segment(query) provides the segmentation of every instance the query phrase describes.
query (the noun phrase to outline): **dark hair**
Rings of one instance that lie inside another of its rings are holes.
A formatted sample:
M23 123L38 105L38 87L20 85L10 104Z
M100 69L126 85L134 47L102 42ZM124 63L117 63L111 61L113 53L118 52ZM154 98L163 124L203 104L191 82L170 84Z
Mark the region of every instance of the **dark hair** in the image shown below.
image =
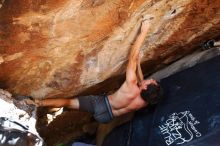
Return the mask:
M148 86L146 90L142 90L140 94L141 94L142 99L143 99L150 104L155 104L161 101L163 97L163 91L159 84L158 85L152 84L148 85Z

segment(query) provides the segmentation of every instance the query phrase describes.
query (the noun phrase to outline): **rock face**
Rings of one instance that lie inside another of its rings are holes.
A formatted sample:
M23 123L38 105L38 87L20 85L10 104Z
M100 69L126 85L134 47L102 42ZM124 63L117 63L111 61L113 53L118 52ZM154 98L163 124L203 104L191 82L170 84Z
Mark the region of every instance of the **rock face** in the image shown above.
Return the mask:
M144 68L146 74L153 71L159 66L163 66L192 51L198 44L211 37L213 38L217 37L220 30L220 0L215 0L211 1L205 0L186 0L182 1L172 0L151 0L147 1L143 0L75 0L22 0L16 1L10 0L2 1L0 12L0 87L7 89L13 93L30 95L36 98L61 97L67 97L79 94L86 89L99 83L111 77L123 74L130 48L132 43L135 38L142 16L150 15L155 18L151 21L152 25L149 34L143 47L143 56L142 60Z
M17 94L30 95L35 98L66 97L89 93L98 94L103 91L113 90L124 80L118 80L124 73L130 48L140 27L140 23L143 17L153 17L149 34L142 49L142 65L144 73L147 75L164 66L192 52L203 42L211 38L218 38L220 33L220 0L137 0L19 0L15 1L11 0L1 0L0 9L0 88L6 89L12 93ZM82 116L78 114L75 119Z
M15 100L10 93L4 90L0 89L0 107L1 105L0 112L0 124L1 122L0 131L0 145L29 145L40 146L44 145L44 144L43 140L39 137L35 127L36 121L35 112L36 114L36 108L34 107L28 106L24 104L25 103L20 100ZM22 107L20 106L23 105Z

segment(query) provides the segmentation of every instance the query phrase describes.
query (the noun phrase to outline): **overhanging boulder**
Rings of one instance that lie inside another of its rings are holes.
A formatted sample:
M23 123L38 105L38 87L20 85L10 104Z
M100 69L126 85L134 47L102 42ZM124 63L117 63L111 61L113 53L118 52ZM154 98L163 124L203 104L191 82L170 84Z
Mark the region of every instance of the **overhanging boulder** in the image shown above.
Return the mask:
M205 40L219 36L220 26L220 0L214 0L211 2L207 0L186 0L182 1L172 0L161 0L157 1L153 0L146 1L142 0L113 0L109 1L101 0L82 0L78 1L74 0L58 0L50 1L20 0L18 1L8 0L2 2L0 10L0 31L1 35L0 42L0 87L18 94L30 95L36 98L61 97L68 97L76 95L91 87L112 77L120 75L124 73L128 54L133 41L136 36L142 16L150 16L155 18L151 22L152 25L148 36L143 47L143 55L142 60L145 74L152 72L157 68L165 65L193 51L196 46Z

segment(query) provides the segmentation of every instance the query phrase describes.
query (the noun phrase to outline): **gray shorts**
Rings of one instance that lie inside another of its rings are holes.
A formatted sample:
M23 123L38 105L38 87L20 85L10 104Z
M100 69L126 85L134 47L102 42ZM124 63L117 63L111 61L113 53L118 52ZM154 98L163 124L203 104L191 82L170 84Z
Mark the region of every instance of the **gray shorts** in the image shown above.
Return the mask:
M92 95L88 96L82 96L78 97L79 103L79 108L80 110L92 113L94 118L99 122L102 123L106 123L112 120L113 119L113 115L110 103L109 104L108 96L106 95L98 96L100 95L93 96L95 95Z

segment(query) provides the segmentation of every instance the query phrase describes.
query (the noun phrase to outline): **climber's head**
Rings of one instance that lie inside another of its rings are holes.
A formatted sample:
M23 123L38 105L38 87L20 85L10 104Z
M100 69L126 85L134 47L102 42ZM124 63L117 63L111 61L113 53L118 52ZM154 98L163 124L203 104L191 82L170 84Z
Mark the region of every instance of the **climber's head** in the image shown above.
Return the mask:
M157 82L154 80L143 80L140 85L141 92L140 94L142 98L143 99L150 104L155 104L159 102L162 98L163 96L163 92L161 87L158 82Z

